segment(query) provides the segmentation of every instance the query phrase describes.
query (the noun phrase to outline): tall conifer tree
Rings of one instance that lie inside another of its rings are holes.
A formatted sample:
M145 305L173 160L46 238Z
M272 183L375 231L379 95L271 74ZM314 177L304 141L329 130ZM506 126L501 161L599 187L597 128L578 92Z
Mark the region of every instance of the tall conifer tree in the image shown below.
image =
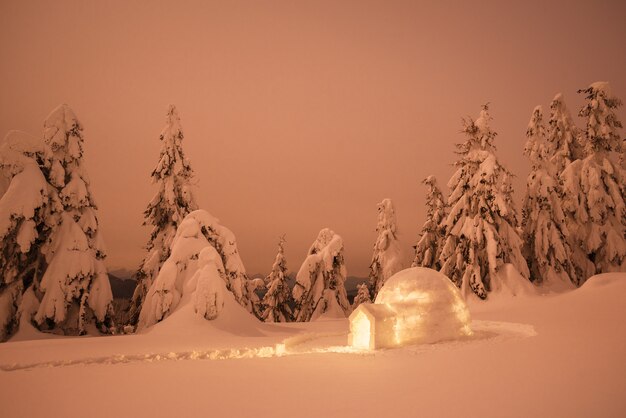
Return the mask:
M262 304L264 308L261 316L264 321L269 322L288 322L293 321L293 314L289 304L291 297L290 290L286 279L287 267L284 252L284 237L281 237L278 246L278 251L271 272L267 278L267 291L263 299Z
M376 230L378 234L374 247L370 269L369 279L370 287L370 292L375 300L380 289L391 276L402 269L402 262L399 242L397 236L397 226L395 210L391 199L385 199L377 205L378 215L378 220Z
M159 160L151 175L153 183L157 184L158 190L149 203L144 213L144 225L152 226L150 238L146 246L147 252L136 274L137 286L132 299L130 309L130 324L136 324L147 292L155 279L161 267L170 254L170 247L177 228L187 214L198 208L192 190L193 172L189 162L185 157L182 146L182 141L184 137L178 113L174 105L170 105L166 117L166 124L161 133L159 138L162 144Z
M578 114L586 120L586 126L580 140L584 146L584 159L574 161L565 168L561 174L565 195L564 208L576 222L573 224L576 244L585 251L589 260L596 267L589 271L582 271L581 282L594 273L626 270L626 216L625 191L626 173L619 160L623 152L619 130L622 126L614 111L621 105L621 101L612 95L608 83L596 82L578 92L585 95L587 102Z
M525 155L531 160L531 169L527 181L527 190L522 211L522 224L524 243L524 250L530 271L531 279L535 282L559 288L571 288L577 281L571 260L571 250L567 241L568 233L564 213L561 207L561 200L562 192L556 179L556 169L551 162L541 106L537 106L534 110L526 133L527 141L525 148Z
M504 263L512 263L524 277L528 277L528 270L521 252L522 241L516 231L517 221L512 197L511 174L500 163L496 157L493 142L497 134L489 126L491 119L486 104L475 121L470 119L464 120L463 131L466 137L466 142L457 145L460 158L455 164L458 169L447 184L451 192L447 200L450 210L442 225L445 229L445 238L440 257L441 271L453 280L461 289L464 295L472 292L482 299L487 298L488 292L497 289L501 286L497 272Z
M439 258L443 241L443 232L441 226L441 222L446 218L446 207L445 200L437 184L436 178L430 175L421 182L427 186L426 205L427 209L426 220L422 228L420 238L415 246L415 256L411 267L425 267L437 270L441 268Z

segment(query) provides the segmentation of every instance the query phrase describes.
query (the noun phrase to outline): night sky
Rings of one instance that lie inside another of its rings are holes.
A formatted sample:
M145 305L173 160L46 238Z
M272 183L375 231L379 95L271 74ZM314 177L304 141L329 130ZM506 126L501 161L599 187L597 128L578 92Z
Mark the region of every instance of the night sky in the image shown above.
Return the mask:
M348 274L366 275L376 234L376 203L387 197L394 201L407 262L425 216L423 177L434 173L444 187L453 171L454 144L461 141L461 117L477 115L482 104L490 101L499 159L515 174L516 199L521 202L529 164L522 154L526 127L534 106L542 103L547 116L552 96L561 91L578 126L583 122L576 115L583 99L575 91L595 81L610 81L614 94L626 101L626 1L492 2L474 2L360 1L268 1L258 2L166 1L0 1L0 137L15 128L40 136L45 116L60 103L69 103L85 127L85 156L104 236L109 249L108 267L138 268L150 229L141 226L144 208L156 190L149 177L160 150L159 136L169 103L177 105L185 132L184 149L196 173L198 203L235 232L248 273L269 272L279 236L286 233L288 269L296 271L321 227L330 227L345 239ZM626 123L624 107L617 114Z

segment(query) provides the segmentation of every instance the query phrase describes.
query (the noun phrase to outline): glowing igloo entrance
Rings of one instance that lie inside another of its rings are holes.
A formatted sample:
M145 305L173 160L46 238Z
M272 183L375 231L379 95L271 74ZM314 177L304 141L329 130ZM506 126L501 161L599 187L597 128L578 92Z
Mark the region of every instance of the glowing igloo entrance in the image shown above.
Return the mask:
M376 304L366 303L358 306L350 317L350 324L349 345L361 349L371 349L387 347L391 347L390 342L394 341L394 337L395 333L394 329L396 322L396 313L386 305L382 304Z
M409 344L426 343L462 338L471 334L469 311L459 291L446 276L432 269L416 267L401 271L389 278L379 293L374 304L360 304L350 316L350 324L349 345L359 349L371 349L397 347Z

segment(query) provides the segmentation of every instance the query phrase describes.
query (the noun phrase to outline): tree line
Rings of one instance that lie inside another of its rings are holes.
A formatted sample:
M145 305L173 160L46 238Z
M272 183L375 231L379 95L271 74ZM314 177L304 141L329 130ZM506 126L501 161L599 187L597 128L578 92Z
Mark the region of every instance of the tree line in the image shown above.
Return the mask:
M422 266L441 271L468 297L472 294L483 299L502 286L499 272L504 264L511 264L526 280L555 289L575 288L595 273L626 270L626 192L625 145L618 132L622 126L615 112L622 102L611 94L608 83L595 83L579 91L587 101L579 113L585 124L582 129L575 126L560 93L553 98L547 123L541 105L533 110L526 134L524 153L532 163L520 217L513 202L512 173L497 159L495 145L497 134L492 128L488 105L483 106L477 119L465 118L461 127L465 140L457 145L456 170L447 184L449 191L445 196L433 175L425 178L427 217L417 241L412 266ZM112 297L104 262L106 251L98 228L97 209L83 161L83 128L70 107L62 104L45 120L42 140L19 132L10 132L0 150L0 167L10 183L0 202L0 340L9 339L22 323L49 332L78 335L91 331L110 332L114 331ZM360 285L353 306L349 306L344 285L346 273L342 238L330 229L321 230L297 274L294 289L288 285L283 236L278 243L278 252L269 275L263 280L251 280L245 275L232 233L198 211L192 185L193 170L181 147L184 137L176 107L168 107L165 126L159 137L162 144L158 162L151 175L158 189L144 211L144 225L152 227L145 254L135 274L138 283L130 304L128 325L136 327L149 298L151 311L162 312L152 322L164 319L171 302L171 281L156 279L172 255L172 244L182 223L189 216L193 216L202 235L216 251L203 254L203 266L219 264L217 271L242 307L267 322L308 321L323 315L347 315L356 305L374 300L387 279L402 268L393 203L388 198L378 204L378 224L368 283ZM218 311L210 307L205 316L215 317ZM190 253L190 261L201 259L199 254ZM264 296L259 298L258 289L265 288Z

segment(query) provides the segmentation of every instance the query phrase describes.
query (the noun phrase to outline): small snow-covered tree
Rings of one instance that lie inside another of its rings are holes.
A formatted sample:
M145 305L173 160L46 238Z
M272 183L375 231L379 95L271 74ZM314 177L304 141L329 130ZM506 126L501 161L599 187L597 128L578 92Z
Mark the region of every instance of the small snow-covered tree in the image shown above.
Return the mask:
M561 190L555 177L556 169L550 161L547 144L545 139L546 131L543 122L543 112L541 106L537 106L533 111L526 135L527 141L524 152L531 162L531 171L527 180L527 190L522 209L522 225L524 245L524 249L530 272L530 277L532 281L554 287L569 288L578 282L570 259L571 251L567 241L568 233L564 212L561 207Z
M266 322L289 322L293 321L293 314L290 306L291 294L286 278L287 267L284 252L284 237L281 237L278 246L278 251L271 272L266 280L267 284L267 291L263 299L262 304L264 308L262 315L262 319Z
M566 167L561 174L565 195L564 208L578 221L574 233L578 244L585 252L595 268L590 271L583 271L582 281L594 273L626 270L625 262L626 254L626 216L625 193L626 172L619 162L619 158L622 151L622 140L618 132L622 125L615 113L615 109L621 105L621 101L612 95L608 83L597 82L578 92L585 94L587 102L578 114L587 120L583 138L585 159L575 161Z
M177 228L187 214L198 208L193 195L191 182L194 175L189 162L185 157L182 147L183 134L179 116L175 107L170 104L166 118L166 124L161 133L159 138L162 144L159 160L151 175L153 183L158 184L158 190L149 203L144 213L144 225L151 225L152 229L149 241L146 246L147 252L136 274L137 284L130 306L130 324L136 324L146 294L164 262L170 256L170 246Z
M172 241L170 255L159 271L147 294L140 313L137 326L140 330L158 323L172 314L187 293L193 293L196 313L207 319L214 319L220 312L220 300L224 300L220 293L220 286L214 277L219 276L228 291L234 296L234 300L249 312L253 313L253 308L248 290L248 279L238 251L236 239L232 231L220 224L219 220L204 210L196 210L187 215L179 225ZM205 249L211 246L215 251ZM215 256L215 252L219 255L219 259Z
M40 328L58 330L66 334L84 334L87 330L87 326L92 324L104 331L112 322L112 294L104 261L106 254L100 234L96 212L97 208L90 189L90 183L83 161L83 143L82 126L68 105L64 104L55 109L44 122L44 142L51 148L52 162L47 174L50 184L56 188L60 202L59 207L51 207L50 219L56 222L43 249L46 259L47 267L38 289L43 295L34 319Z
M402 263L400 247L397 237L397 226L395 212L393 204L390 199L385 199L377 205L378 215L378 221L376 229L378 236L375 244L370 267L369 280L371 292L375 298L378 292L388 278L402 269Z
M426 221L422 228L420 238L415 246L415 257L411 267L425 267L439 270L440 266L439 257L442 245L443 233L441 226L441 222L445 219L446 213L446 206L444 198L437 184L436 178L431 175L426 178L421 182L427 186L426 207L427 205Z
M528 278L528 270L521 252L522 242L516 230L517 225L516 214L512 199L511 175L497 160L493 143L496 134L489 125L491 118L486 104L476 121L470 119L464 120L463 132L466 136L466 142L457 145L460 158L455 164L458 169L447 184L451 192L447 200L451 211L441 225L445 228L445 240L440 256L441 270L460 288L465 296L471 291L484 300L490 291L497 290L501 285L497 272L500 266L510 262L524 277Z
M365 282L361 284L357 285L357 294L354 299L352 306L352 310L356 309L360 304L365 303L372 303L372 300L370 296L370 291L368 286Z
M47 182L40 167L49 164L49 150L40 140L16 131L11 131L7 135L0 151L0 168L9 182L7 189L0 199L0 341L5 341L16 331L19 324L19 311L24 290L40 280L42 271L45 271L45 259L41 253L40 247L46 236L49 229L46 223L46 216L49 199L50 186Z
M246 283L247 293L249 299L249 303L252 307L252 312L257 318L261 319L263 312L262 300L259 296L258 292L266 288L264 279L260 278L255 278L253 279L247 279Z
M345 289L345 281L347 273L344 261L344 247L342 238L330 229L326 228L321 230L317 238L309 250L306 258L296 276L296 282L292 293L296 304L295 313L295 320L301 322L315 320L323 314L344 317L349 313L350 308Z

